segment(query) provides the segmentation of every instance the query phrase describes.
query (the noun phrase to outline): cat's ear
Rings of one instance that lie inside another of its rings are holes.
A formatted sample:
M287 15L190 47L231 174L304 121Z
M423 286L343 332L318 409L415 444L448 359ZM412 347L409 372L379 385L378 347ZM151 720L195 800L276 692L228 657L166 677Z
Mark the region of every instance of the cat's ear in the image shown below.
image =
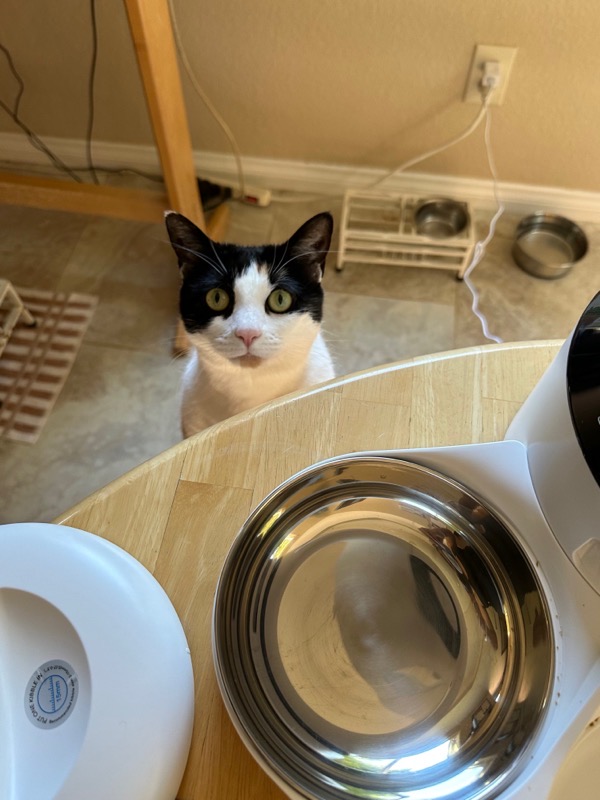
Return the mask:
M167 211L165 215L165 222L171 243L176 254L180 268L184 274L186 269L205 261L211 249L211 239L192 222L182 215L173 211Z
M320 282L324 271L326 258L330 246L333 229L333 217L328 211L316 215L303 224L293 235L289 241L291 252L297 256L297 260L304 264L311 264L313 277Z

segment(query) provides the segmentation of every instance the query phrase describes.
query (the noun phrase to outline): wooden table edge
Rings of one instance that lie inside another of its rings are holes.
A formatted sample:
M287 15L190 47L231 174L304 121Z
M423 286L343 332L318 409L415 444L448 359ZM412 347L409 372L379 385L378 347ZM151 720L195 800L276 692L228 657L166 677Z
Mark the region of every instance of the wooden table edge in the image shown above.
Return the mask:
M401 369L489 352L496 352L507 350L542 348L561 345L563 340L547 339L493 344L485 344L450 350L424 355L389 363L348 374L314 386L309 389L289 394L234 416L174 445L130 470L91 494L53 520L57 524L66 524L84 508L88 508L97 499L106 497L118 491L125 485L141 477L165 462L187 453L188 449L202 441L211 437L225 426L234 426L256 415L268 413L271 409L282 408L304 396L310 396L335 390L348 384L368 377L381 375Z

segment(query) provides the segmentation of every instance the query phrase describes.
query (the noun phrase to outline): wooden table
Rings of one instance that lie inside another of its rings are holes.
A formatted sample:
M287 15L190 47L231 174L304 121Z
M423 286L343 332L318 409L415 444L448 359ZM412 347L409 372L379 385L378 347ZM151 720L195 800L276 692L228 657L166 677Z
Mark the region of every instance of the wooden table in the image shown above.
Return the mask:
M196 717L190 757L178 797L183 800L280 800L284 797L251 758L235 732L222 703L213 671L211 649L211 612L216 580L231 542L253 507L283 480L319 460L352 451L448 445L501 439L513 416L556 353L561 342L534 342L484 346L405 361L336 380L308 392L289 396L219 424L161 454L102 489L56 521L99 534L129 551L155 575L170 597L180 617L190 644L196 683Z

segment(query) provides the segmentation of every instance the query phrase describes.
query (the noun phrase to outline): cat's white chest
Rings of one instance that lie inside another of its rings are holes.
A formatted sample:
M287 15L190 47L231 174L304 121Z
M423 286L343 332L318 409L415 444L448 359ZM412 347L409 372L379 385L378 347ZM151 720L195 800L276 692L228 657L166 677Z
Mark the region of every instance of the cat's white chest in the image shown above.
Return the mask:
M244 366L223 360L214 361L195 348L191 350L183 377L182 388L182 430L186 437L220 421L294 391L301 390L334 377L333 363L321 334L317 334L304 352L297 352L301 349L297 344L294 352L283 352L277 357L266 360L257 366Z

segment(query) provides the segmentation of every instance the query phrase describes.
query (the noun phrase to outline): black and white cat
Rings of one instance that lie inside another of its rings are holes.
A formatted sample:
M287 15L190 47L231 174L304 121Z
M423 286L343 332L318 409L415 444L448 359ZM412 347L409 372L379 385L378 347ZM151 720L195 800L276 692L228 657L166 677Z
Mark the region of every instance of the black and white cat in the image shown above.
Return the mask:
M302 225L286 243L256 247L215 243L180 213L167 212L166 226L181 269L180 312L191 346L188 362L183 376L182 429L186 437L228 417L293 391L304 389L335 377L332 360L321 333L323 294L321 283L333 228L333 220L329 213L318 214Z

